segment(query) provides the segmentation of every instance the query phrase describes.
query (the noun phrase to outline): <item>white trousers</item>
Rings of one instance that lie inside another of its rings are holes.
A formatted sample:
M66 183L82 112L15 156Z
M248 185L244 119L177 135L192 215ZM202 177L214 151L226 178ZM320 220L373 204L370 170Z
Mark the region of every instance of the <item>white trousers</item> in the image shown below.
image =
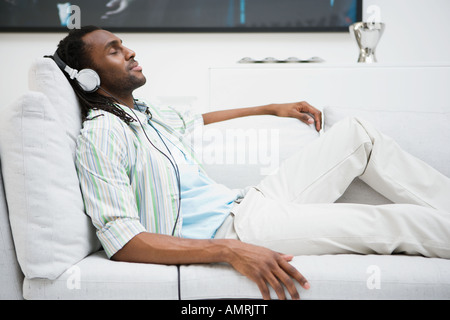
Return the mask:
M277 173L267 177L256 187L252 188L240 204L233 209L233 215L218 232L218 237L228 238L237 236L242 241L263 246L282 253L297 255L312 255L349 253L368 254L387 254L400 253L431 257L450 258L450 179L440 173L425 163L402 150L393 140L377 131L371 124L359 119L349 118L336 124L321 137L282 163ZM356 176L394 203L380 206L333 203L341 196Z

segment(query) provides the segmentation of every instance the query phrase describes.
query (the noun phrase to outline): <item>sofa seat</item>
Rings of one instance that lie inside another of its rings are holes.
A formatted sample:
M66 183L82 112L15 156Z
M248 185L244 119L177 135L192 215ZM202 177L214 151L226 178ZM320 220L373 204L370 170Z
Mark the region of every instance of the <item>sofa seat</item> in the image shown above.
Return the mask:
M407 300L450 299L450 260L398 255L387 256L381 255L363 255L343 254L341 255L306 256L296 256L291 263L295 267L307 278L311 285L311 290L304 290L297 284L301 299L312 300L355 300L362 299ZM239 274L228 265L193 265L180 267L180 297L184 300L225 298L242 299L246 298L260 299L261 295L257 287L249 280ZM275 292L271 289L271 297L277 299Z
M25 279L23 289L24 298L29 300L56 299L70 300L75 299L95 300L100 299L112 300L143 299L190 300L213 299L261 299L261 295L257 287L252 281L241 275L227 264L180 265L180 296L178 296L178 267L170 266L114 262L107 259L102 250L84 259L55 280L41 279ZM450 260L398 255L387 256L381 255L364 255L342 254L343 255L296 256L291 263L311 282L311 289L307 291L297 286L302 300L339 300L373 299L396 300L431 300L450 299ZM275 292L271 289L271 297L277 299Z
M161 299L178 300L178 271L177 266L172 266L118 262L108 260L103 250L92 254L70 268L55 280L43 279L25 279L23 287L23 297L28 300L43 300L47 299L56 300L71 300L75 299L90 300L128 300Z

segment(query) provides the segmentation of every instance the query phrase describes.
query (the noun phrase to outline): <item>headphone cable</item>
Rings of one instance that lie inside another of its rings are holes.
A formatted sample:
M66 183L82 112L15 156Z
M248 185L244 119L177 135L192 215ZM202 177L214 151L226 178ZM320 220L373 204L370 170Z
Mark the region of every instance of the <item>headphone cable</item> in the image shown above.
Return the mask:
M103 90L106 93L114 99L119 103L117 106L126 112L121 106L120 104L127 106L132 112L136 118L135 120L139 123L142 130L146 138L153 147L158 151L165 157L167 158L174 170L177 181L178 193L178 203L177 214L176 218L172 232L172 236L174 236L179 219L180 214L181 202L181 180L178 166L170 150L162 137L157 129L153 125L149 124L155 131L163 143L167 150L170 155L170 157L159 149L159 148L154 145L148 136L143 125L136 114L134 110L122 101L114 96L106 90L100 86L99 89ZM150 115L149 122L152 118L152 115L150 111ZM136 106L136 103L133 104Z

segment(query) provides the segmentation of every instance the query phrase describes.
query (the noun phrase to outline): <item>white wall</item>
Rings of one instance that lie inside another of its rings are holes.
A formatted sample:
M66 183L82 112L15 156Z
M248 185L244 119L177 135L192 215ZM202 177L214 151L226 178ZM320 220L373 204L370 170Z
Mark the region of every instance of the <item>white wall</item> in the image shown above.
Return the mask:
M231 65L246 56L258 58L271 56L279 58L294 56L305 58L320 56L330 63L351 63L356 61L358 54L356 45L347 33L306 34L300 33L262 34L119 34L126 45L137 52L137 58L143 67L148 80L146 86L136 93L140 96L193 96L198 98L196 103L200 108L208 103L208 68L212 66ZM450 62L450 25L447 20L450 13L450 0L364 0L364 8L375 4L381 8L381 19L387 24L387 28L378 48L378 57L380 62L397 63ZM53 53L59 40L64 37L64 33L1 33L0 38L0 68L1 72L0 85L2 104L9 104L19 97L27 88L27 75L30 64L33 59L40 56Z

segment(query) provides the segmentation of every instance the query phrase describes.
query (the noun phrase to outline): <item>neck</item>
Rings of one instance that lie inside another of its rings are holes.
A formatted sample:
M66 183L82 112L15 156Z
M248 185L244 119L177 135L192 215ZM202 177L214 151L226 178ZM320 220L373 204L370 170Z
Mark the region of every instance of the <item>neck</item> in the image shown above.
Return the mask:
M104 89L105 88L100 87L98 93L102 95L110 97L117 101L119 103L127 106L130 108L134 108L134 98L132 94L133 93L125 94L116 94L114 93Z

